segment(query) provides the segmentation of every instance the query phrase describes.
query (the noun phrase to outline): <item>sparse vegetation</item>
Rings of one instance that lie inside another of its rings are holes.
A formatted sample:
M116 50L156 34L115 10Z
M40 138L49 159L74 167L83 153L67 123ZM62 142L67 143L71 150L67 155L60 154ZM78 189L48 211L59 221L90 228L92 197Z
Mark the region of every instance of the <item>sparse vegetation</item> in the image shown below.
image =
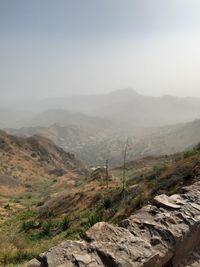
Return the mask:
M62 220L60 225L62 230L65 231L69 228L70 222L70 220L69 219L66 215Z
M108 197L104 199L103 202L103 207L106 209L110 208L112 203L112 201L110 197Z
M130 215L133 211L140 208L149 202L156 195L162 193L170 194L176 192L184 185L190 184L197 177L200 172L200 154L197 147L187 152L173 156L153 157L146 158L136 161L126 163L126 185L122 194L122 177L123 167L110 169L108 174L112 176L112 182L107 183L107 179L105 179L105 168L95 173L95 178L81 176L73 172L69 172L60 177L49 174L48 164L47 167L48 174L42 169L38 172L41 167L37 166L37 172L32 180L29 169L24 168L25 175L27 170L28 175L23 177L23 190L9 195L1 195L0 197L4 204L2 213L0 218L1 222L0 235L6 237L5 247L0 252L0 265L9 266L17 264L21 265L26 261L36 256L43 251L65 239L74 239L85 238L85 231L99 221L105 221L116 223ZM32 159L36 163L38 161L30 156L29 165ZM24 159L21 159L20 164L24 164ZM17 244L16 239L22 240ZM31 172L35 172L33 168ZM52 199L52 202L47 202Z
M197 152L196 148L192 148L192 149L187 150L183 153L183 157L186 158L190 157L196 154Z
M34 228L35 224L33 220L29 220L31 221L23 221L21 227L21 231L28 232L29 230Z
M42 233L41 231L42 235L43 236L49 236L51 232L51 227L52 229L53 224L51 220L46 220L48 221L44 221L42 224Z

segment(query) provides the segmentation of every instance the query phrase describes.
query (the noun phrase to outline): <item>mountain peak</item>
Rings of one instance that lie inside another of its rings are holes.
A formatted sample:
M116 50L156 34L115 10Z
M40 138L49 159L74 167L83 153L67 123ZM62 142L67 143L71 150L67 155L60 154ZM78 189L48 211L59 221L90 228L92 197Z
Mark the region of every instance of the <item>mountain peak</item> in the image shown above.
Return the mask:
M121 88L123 89L119 89L111 92L110 94L120 95L127 96L139 95L134 89L130 88Z

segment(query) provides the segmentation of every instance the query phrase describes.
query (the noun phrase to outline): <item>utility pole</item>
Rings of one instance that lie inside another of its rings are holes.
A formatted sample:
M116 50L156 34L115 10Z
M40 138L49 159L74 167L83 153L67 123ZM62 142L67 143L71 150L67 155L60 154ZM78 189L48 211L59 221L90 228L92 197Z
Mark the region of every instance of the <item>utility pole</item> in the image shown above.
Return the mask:
M106 174L105 172L106 178L106 182L108 188L108 177L109 179L108 170L108 160L106 160Z
M124 193L126 182L126 159L127 155L128 143L128 138L127 138L125 146L124 154L123 163L123 170L122 183L123 185L122 190Z

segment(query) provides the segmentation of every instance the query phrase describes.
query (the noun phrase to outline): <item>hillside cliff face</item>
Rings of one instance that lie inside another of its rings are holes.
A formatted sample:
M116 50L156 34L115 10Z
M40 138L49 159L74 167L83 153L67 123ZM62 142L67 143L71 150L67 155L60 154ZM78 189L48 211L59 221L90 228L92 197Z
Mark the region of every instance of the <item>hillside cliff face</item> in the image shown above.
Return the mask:
M183 151L199 143L200 125L200 120L174 125L169 125L164 127L152 128L143 128L131 131L128 133L123 131L123 127L116 129L111 123L109 126L105 123L101 123L101 125L97 119L96 123L91 124L91 126L75 125L69 125L63 126L55 124L48 127L29 127L18 129L6 129L7 132L13 135L30 137L33 135L40 135L48 138L66 151L70 151L83 161L96 166L104 164L105 160L109 158L110 164L114 166L121 164L125 142L128 134L129 138L128 160L136 159L151 156L168 155Z
M155 197L153 203L146 206L116 226L102 222L96 224L86 232L86 240L76 241L67 241L53 248L28 263L26 267L41 267L46 266L53 267L60 266L76 267L74 266L87 267L171 267L169 266L179 267L200 266L200 259L199 255L200 247L200 181L194 184L183 188L180 194L170 196L162 195Z
M68 170L77 172L79 169L83 169L83 165L80 161L76 159L74 155L65 151L46 138L38 135L26 138L13 136L8 134L3 131L0 131L0 155L1 159L0 172L2 174L7 174L17 176L14 167L19 167L23 168L27 175L28 167L30 168L35 167L35 170L43 169L47 172L52 170L56 168L63 168L64 170Z
M0 130L0 201L3 206L8 200L5 196L16 197L21 193L26 194L30 194L30 192L38 194L38 186L42 191L44 187L48 190L53 190L53 187L62 182L61 189L64 183L69 184L82 178L79 177L86 174L87 170L81 162L71 153L65 151L46 138L37 135L27 138L17 137L6 133ZM43 194L41 191L41 198Z

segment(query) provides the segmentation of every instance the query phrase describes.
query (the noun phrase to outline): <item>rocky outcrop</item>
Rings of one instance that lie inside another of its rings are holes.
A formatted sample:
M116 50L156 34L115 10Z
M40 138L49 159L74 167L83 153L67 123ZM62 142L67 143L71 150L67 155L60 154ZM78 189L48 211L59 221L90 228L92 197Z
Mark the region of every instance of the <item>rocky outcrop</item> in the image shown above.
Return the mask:
M88 230L86 234L86 241L67 241L51 249L43 254L37 259L30 261L27 267L43 267L47 266L52 267L77 267L154 267L177 267L200 266L200 181L190 186L183 188L181 194L177 195L173 195L169 197L165 195L157 196L154 200L152 205L146 206L116 226L103 222L98 223Z

